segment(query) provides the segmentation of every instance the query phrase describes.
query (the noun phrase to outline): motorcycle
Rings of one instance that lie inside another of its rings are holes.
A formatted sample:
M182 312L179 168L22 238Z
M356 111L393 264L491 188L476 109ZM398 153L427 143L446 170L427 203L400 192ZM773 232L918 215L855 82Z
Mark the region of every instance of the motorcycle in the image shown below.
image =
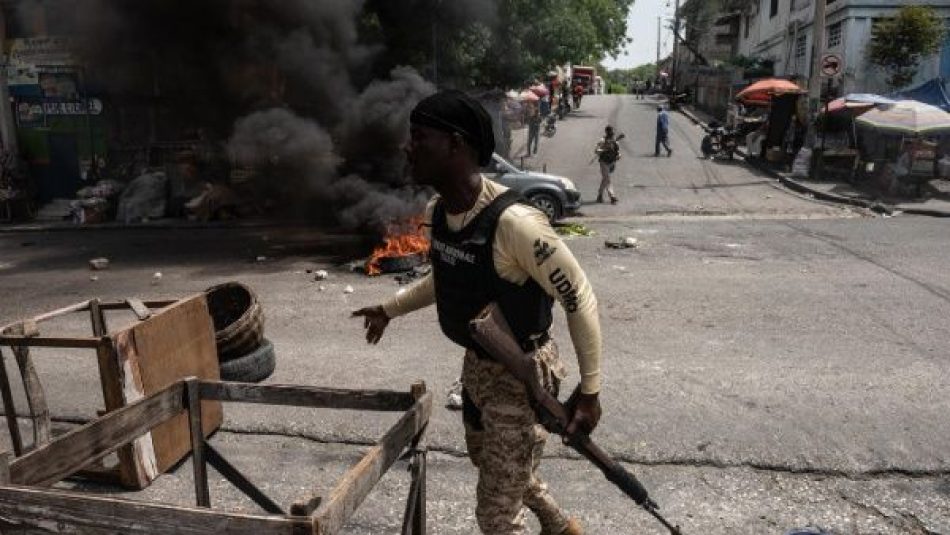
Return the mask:
M544 124L544 128L542 134L546 137L553 137L556 133L557 129L556 125L557 119L556 115L554 113L550 113L546 118Z
M717 122L712 122L706 130L707 134L703 138L701 144L701 150L704 156L708 159L712 159L722 157L732 160L738 144L738 137L737 132L733 129L725 127Z

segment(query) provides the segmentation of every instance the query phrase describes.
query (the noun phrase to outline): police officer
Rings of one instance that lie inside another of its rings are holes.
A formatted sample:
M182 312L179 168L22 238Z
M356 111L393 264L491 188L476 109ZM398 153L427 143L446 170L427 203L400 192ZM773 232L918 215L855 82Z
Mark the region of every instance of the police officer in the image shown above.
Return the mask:
M525 203L517 193L480 175L479 168L489 163L494 147L491 119L478 103L459 91L443 91L421 101L410 115L410 139L405 151L415 182L433 187L437 193L427 206L425 220L430 224L432 273L382 305L360 309L353 314L364 318L367 342L378 343L390 320L435 303L442 333L466 350L462 370L465 436L470 458L478 470L476 520L483 534L525 534L525 507L538 517L544 535L582 535L582 525L562 511L537 473L547 433L538 422L523 385L501 366L484 355L468 334L468 323L487 303L498 302L525 352L533 352L536 368L546 387L556 391L567 370L549 333L555 299L564 307L581 374L581 399L572 416L568 431L592 431L599 419L601 337L595 296L582 268L541 212Z

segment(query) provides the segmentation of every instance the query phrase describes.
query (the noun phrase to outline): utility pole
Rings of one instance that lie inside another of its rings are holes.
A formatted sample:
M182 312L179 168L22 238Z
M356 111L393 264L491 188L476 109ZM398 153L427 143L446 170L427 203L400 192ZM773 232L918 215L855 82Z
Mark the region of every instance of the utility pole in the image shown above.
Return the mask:
M673 56L672 61L671 84L673 93L675 96L677 89L678 67L679 57L678 52L679 48L680 6L680 0L675 0L673 30Z
M7 70L7 64L0 64L0 143L2 143L2 149L11 154L13 158L12 161L17 161L18 149L16 131L16 125L8 87ZM4 42L6 38L5 29L5 18L7 14L2 6L0 6L0 42Z
M661 25L662 17L658 15L657 20L657 42L656 51L657 55L655 73L654 78L654 82L658 82L659 78L659 73L661 57Z
M820 60L825 51L826 0L811 0L815 3L814 10L814 16L812 25L813 33L813 46L811 66L808 89L808 126L806 138L806 145L814 150L817 138L816 121L820 105L822 81Z

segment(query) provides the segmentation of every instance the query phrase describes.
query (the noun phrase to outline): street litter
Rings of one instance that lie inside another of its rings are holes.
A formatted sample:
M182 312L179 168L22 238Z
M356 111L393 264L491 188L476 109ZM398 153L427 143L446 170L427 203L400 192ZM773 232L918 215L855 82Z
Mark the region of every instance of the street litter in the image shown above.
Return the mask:
M256 259L257 262L263 262L267 261L267 257L265 256L257 256Z
M321 285L318 287L318 291L322 292L326 291L327 287L325 285Z
M343 290L344 294L350 294L354 293L355 290L354 289L351 285L347 285Z
M152 277L152 285L157 285L161 280L163 276L161 272L155 272Z
M98 276L94 275L90 276L89 280L94 282L97 281L98 281Z
M408 284L418 279L423 277L431 272L431 265L427 264L423 264L413 268L409 271L395 276L395 280L401 285Z
M103 270L109 268L109 259L102 257L98 258L90 259L89 263L90 269L95 270Z
M569 224L560 224L555 227L556 232L560 235L565 236L582 236L587 237L595 234L595 232L584 225L579 223L573 223Z
M328 278L329 274L326 270L319 270L314 273L314 280L317 281L322 281Z
M609 240L605 241L605 246L608 248L618 249L639 248L639 242L636 238L627 236L616 240Z
M457 379L450 388L447 393L446 408L453 410L462 410L463 406L463 402L462 393L463 385L460 379Z

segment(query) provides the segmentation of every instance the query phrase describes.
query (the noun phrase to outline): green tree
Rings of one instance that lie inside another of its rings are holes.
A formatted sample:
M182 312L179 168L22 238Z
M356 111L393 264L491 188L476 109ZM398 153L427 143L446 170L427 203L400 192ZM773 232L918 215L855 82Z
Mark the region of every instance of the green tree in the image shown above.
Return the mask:
M484 0L460 2L453 0L367 0L365 25L367 35L385 44L379 69L383 71L394 65L410 64L430 74L436 53L440 83L459 87L509 87L519 85L548 71L553 63L593 64L606 56L615 56L626 41L626 15L633 0Z
M868 52L870 61L884 69L888 74L888 84L895 89L905 86L911 82L916 74L921 59L938 51L945 34L943 22L932 8L925 6L903 6L896 15L876 22L872 30L872 37Z

